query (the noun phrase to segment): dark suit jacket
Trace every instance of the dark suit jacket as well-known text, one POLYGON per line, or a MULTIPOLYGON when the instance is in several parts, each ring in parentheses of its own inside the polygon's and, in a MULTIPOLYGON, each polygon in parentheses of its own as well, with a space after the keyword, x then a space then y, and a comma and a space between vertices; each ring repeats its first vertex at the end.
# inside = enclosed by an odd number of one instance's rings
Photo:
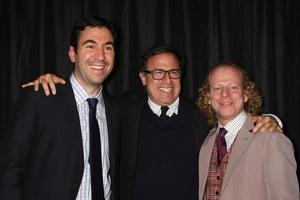
MULTIPOLYGON (((138 95, 131 93, 127 93, 121 98, 123 117, 121 142, 120 177, 120 200, 132 200, 132 194, 135 177, 136 158, 138 143, 139 128, 142 112, 144 107, 147 102, 148 98, 146 94, 142 95, 138 95)), ((188 113, 189 118, 195 139, 195 145, 198 152, 200 149, 200 147, 204 139, 207 132, 208 128, 205 121, 195 105, 195 104, 185 99, 180 97, 179 109, 185 109, 185 113, 188 113)))
MULTIPOLYGON (((82 178, 83 172, 83 152, 82 141, 79 117, 73 92, 69 80, 65 85, 57 86, 57 95, 47 97, 41 92, 34 92, 31 88, 22 90, 19 98, 15 106, 15 109, 8 133, 2 140, 3 149, 1 157, 1 176, 0 199, 3 200, 65 200, 72 200, 76 198, 82 178)), ((120 119, 120 109, 119 104, 103 91, 103 96, 105 104, 109 139, 110 163, 110 172, 112 180, 112 196, 115 197, 118 187, 116 180, 118 180, 118 168, 119 136, 121 122, 120 119)))

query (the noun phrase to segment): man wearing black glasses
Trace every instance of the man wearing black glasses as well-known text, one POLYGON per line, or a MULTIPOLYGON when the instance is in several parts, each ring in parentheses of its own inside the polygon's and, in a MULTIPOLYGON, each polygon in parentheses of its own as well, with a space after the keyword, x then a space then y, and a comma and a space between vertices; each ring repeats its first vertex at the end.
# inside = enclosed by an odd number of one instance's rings
MULTIPOLYGON (((120 102, 123 104, 123 120, 121 144, 120 177, 120 200, 164 200, 168 199, 177 200, 198 200, 198 155, 200 148, 208 129, 208 127, 203 117, 199 112, 194 103, 180 96, 183 61, 182 57, 177 49, 169 45, 158 45, 150 48, 146 51, 142 58, 141 69, 139 75, 143 85, 144 85, 148 94, 138 95, 130 94, 124 95, 120 102)), ((277 124, 270 120, 273 129, 277 124)), ((256 124, 262 126, 263 120, 256 124)))
MULTIPOLYGON (((169 45, 157 45, 148 49, 144 54, 142 58, 141 69, 139 75, 146 92, 139 94, 126 92, 120 100, 122 107, 122 129, 120 159, 120 200, 198 200, 198 156, 201 145, 208 131, 208 128, 205 120, 194 103, 180 96, 183 61, 182 57, 176 48, 169 45)), ((48 74, 41 77, 35 81, 37 87, 39 83, 43 83, 44 90, 49 94, 49 89, 47 84, 52 85, 51 89, 53 94, 54 83, 64 81, 56 76, 48 74)), ((278 125, 269 116, 256 123, 258 129, 273 129, 278 125)), ((31 82, 26 85, 33 85, 35 82, 31 82)))
POLYGON ((133 94, 127 94, 122 101, 124 112, 124 123, 121 144, 120 177, 121 175, 120 190, 120 196, 122 200, 132 200, 176 199, 180 200, 189 199, 197 199, 197 176, 198 156, 199 148, 207 130, 207 125, 193 103, 187 101, 183 98, 179 96, 181 88, 181 79, 183 62, 180 54, 174 47, 167 45, 160 45, 149 48, 142 58, 141 69, 139 75, 141 80, 147 91, 147 95, 137 96, 133 94))

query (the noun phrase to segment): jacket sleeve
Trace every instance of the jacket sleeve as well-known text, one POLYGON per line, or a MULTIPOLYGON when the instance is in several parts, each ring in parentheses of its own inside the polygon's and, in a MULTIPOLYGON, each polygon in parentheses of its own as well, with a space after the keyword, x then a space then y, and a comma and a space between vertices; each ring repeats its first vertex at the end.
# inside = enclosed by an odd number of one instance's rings
POLYGON ((30 91, 25 89, 21 91, 21 93, 14 107, 11 117, 7 132, 3 135, 0 141, 0 145, 1 149, 0 154, 0 162, 1 166, 0 177, 0 200, 17 200, 22 198, 22 193, 26 166, 30 157, 30 153, 34 142, 35 126, 37 122, 35 104, 33 98, 33 92, 30 93, 30 91))
POLYGON ((265 179, 268 198, 270 200, 279 200, 283 199, 288 200, 294 200, 299 199, 299 184, 297 178, 296 170, 297 166, 296 161, 294 155, 294 151, 293 146, 291 142, 287 137, 280 133, 278 134, 273 134, 269 143, 264 166, 264 174, 266 174, 265 179))

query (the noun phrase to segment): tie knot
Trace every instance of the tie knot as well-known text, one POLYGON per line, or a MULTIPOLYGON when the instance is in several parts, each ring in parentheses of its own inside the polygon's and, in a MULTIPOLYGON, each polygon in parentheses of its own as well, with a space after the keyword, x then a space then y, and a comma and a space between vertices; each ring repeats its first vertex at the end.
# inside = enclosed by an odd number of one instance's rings
POLYGON ((220 128, 219 133, 219 137, 224 137, 227 132, 228 131, 224 128, 220 128))
POLYGON ((169 107, 165 106, 161 106, 161 116, 166 116, 167 110, 168 112, 169 107))
POLYGON ((88 98, 87 100, 89 107, 89 109, 95 110, 98 102, 98 99, 96 98, 88 98))

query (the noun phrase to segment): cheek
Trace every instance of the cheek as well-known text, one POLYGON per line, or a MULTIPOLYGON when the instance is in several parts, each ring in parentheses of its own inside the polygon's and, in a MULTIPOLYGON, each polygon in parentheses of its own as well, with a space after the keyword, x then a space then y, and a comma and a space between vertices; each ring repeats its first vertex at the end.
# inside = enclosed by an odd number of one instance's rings
POLYGON ((181 86, 180 81, 179 81, 175 83, 176 90, 176 94, 179 94, 181 90, 181 86))
POLYGON ((211 94, 210 94, 208 98, 211 105, 212 104, 216 104, 216 103, 218 100, 218 96, 211 94))
POLYGON ((236 101, 236 107, 239 111, 244 105, 244 101, 245 102, 242 96, 239 96, 236 101))
POLYGON ((115 57, 114 54, 110 54, 109 57, 109 61, 110 59, 111 63, 115 63, 114 62, 115 57))
POLYGON ((218 105, 215 101, 211 101, 211 105, 215 111, 216 110, 218 109, 218 105))
POLYGON ((210 104, 214 110, 219 110, 218 98, 213 96, 212 96, 209 101, 210 103, 210 104))

